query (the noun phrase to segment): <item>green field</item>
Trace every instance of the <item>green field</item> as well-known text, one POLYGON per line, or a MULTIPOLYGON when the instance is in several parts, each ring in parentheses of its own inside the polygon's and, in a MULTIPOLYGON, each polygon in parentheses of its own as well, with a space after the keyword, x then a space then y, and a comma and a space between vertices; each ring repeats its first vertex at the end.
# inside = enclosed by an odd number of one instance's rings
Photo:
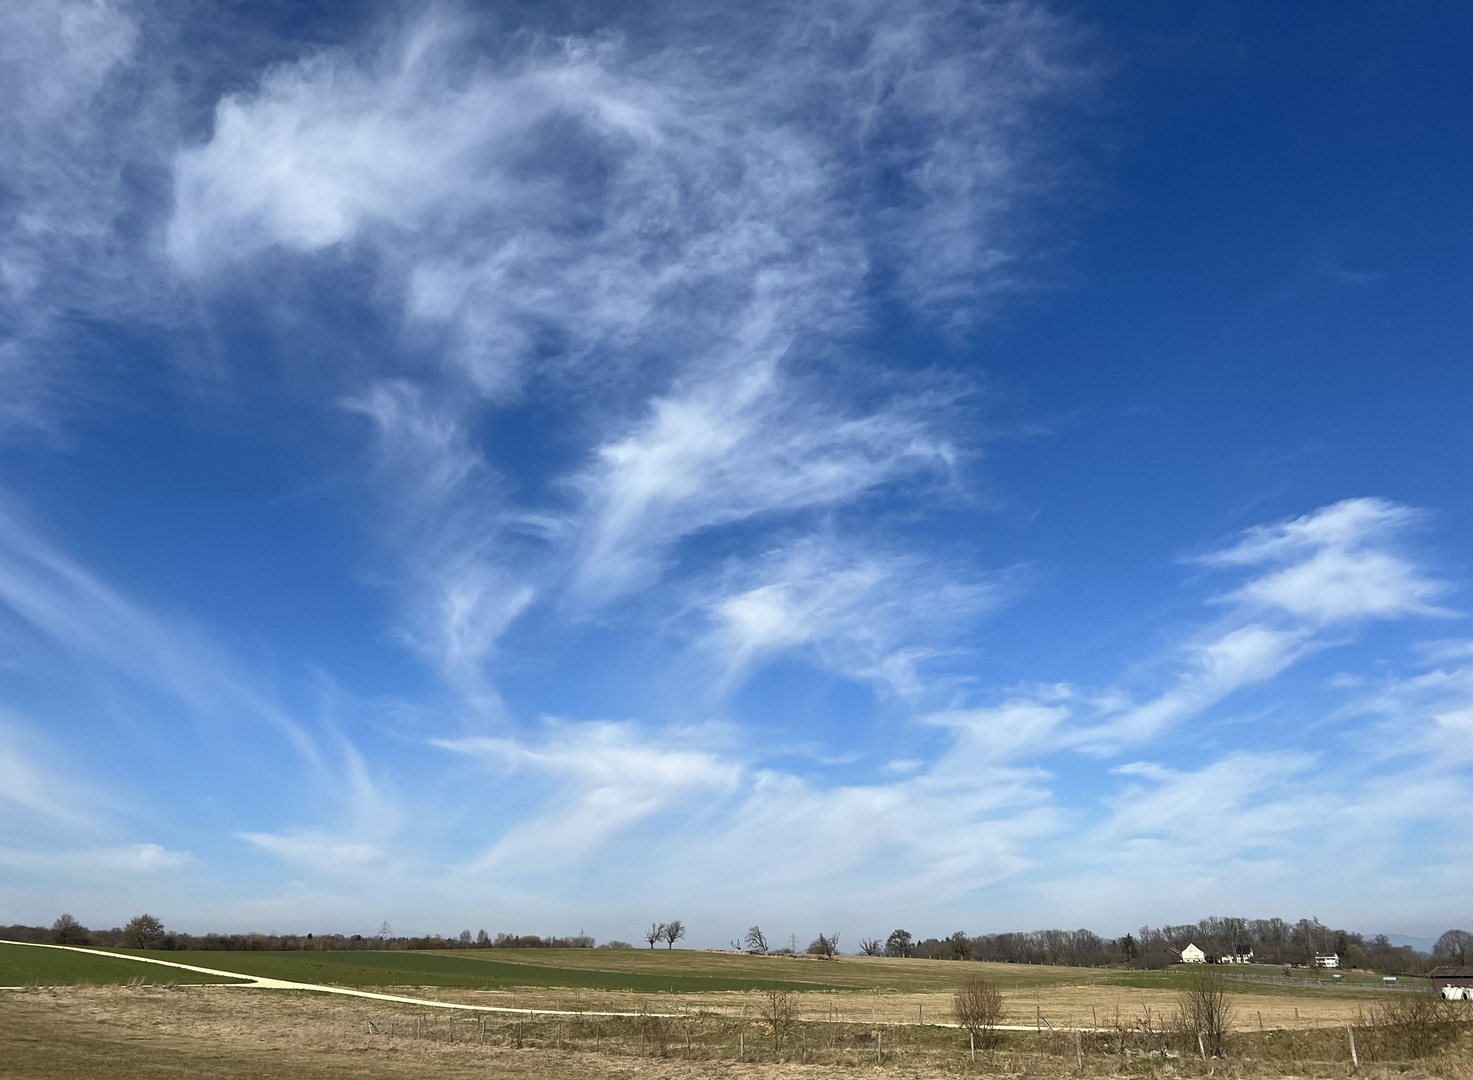
MULTIPOLYGON (((1146 971, 860 957, 844 957, 831 962, 806 957, 756 956, 697 950, 529 949, 525 950, 232 952, 196 951, 115 951, 232 972, 291 981, 357 987, 436 987, 473 989, 554 988, 655 993, 696 993, 777 989, 796 991, 874 991, 908 993, 950 993, 969 977, 984 976, 1009 991, 1072 987, 1116 987, 1175 992, 1193 970, 1182 966, 1146 971)), ((138 980, 155 983, 203 983, 225 981, 215 977, 120 959, 14 945, 0 945, 0 985, 118 984, 138 980)), ((1348 972, 1340 983, 1302 979, 1295 986, 1233 981, 1229 991, 1254 997, 1283 994, 1361 998, 1379 976, 1348 972)), ((1242 972, 1277 974, 1280 969, 1246 968, 1242 972)))
POLYGON ((695 954, 675 951, 660 970, 619 970, 574 964, 593 950, 518 950, 510 960, 505 950, 495 954, 484 950, 465 953, 392 951, 228 952, 179 952, 145 951, 135 954, 247 974, 292 981, 357 987, 380 986, 426 986, 478 989, 549 987, 620 991, 689 993, 776 989, 819 991, 837 988, 819 977, 827 972, 807 969, 800 973, 774 969, 761 972, 716 969, 681 962, 695 954), (523 963, 525 955, 558 952, 563 963, 523 963))
MULTIPOLYGON (((234 981, 167 967, 56 949, 46 949, 0 942, 0 986, 112 985, 129 983, 135 980, 151 984, 196 984, 234 981)), ((174 953, 170 958, 177 962, 196 963, 200 966, 212 966, 174 953)))

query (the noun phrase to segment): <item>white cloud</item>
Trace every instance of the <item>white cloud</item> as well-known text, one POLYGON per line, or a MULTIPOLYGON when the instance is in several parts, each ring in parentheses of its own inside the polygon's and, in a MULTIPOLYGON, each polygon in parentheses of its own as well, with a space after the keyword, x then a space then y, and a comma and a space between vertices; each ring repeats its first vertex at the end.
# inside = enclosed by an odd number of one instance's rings
POLYGON ((107 879, 123 875, 145 875, 180 868, 192 862, 194 858, 187 852, 174 851, 152 843, 138 843, 110 847, 42 852, 15 848, 0 848, 0 864, 12 869, 45 874, 54 874, 68 878, 107 879))
POLYGON ((1248 609, 1284 612, 1313 626, 1370 618, 1392 618, 1403 615, 1443 613, 1431 603, 1448 590, 1445 584, 1428 577, 1393 548, 1399 537, 1425 517, 1417 511, 1380 498, 1349 499, 1288 522, 1249 530, 1236 546, 1202 557, 1203 563, 1220 566, 1280 566, 1231 593, 1228 599, 1248 609))
POLYGON ((326 834, 315 829, 283 834, 241 832, 239 837, 300 870, 336 878, 358 876, 380 870, 386 861, 386 854, 379 845, 326 834))
POLYGON ((400 631, 401 638, 427 658, 464 693, 486 708, 499 709, 499 700, 482 672, 503 633, 535 599, 536 589, 515 566, 513 533, 537 532, 524 515, 519 518, 502 510, 502 482, 473 444, 461 412, 452 403, 430 400, 423 387, 398 379, 378 381, 362 394, 345 399, 342 407, 372 419, 378 436, 378 471, 391 499, 391 520, 382 531, 391 550, 407 566, 400 588, 405 597, 407 624, 400 631))
POLYGON ((783 380, 772 362, 765 362, 671 398, 656 399, 648 420, 632 433, 599 449, 599 462, 576 481, 587 494, 591 521, 587 545, 580 558, 579 583, 596 594, 620 591, 649 580, 665 550, 682 537, 758 515, 845 504, 883 484, 920 473, 946 474, 957 452, 936 432, 918 402, 898 401, 885 412, 843 416, 815 402, 814 390, 783 380))
POLYGON ((471 879, 529 883, 593 874, 610 887, 705 902, 716 887, 731 901, 772 895, 771 890, 831 890, 849 880, 874 902, 889 907, 922 890, 940 902, 1003 879, 1028 865, 1027 845, 1056 827, 1044 775, 1033 770, 995 767, 959 747, 930 765, 918 760, 893 762, 880 771, 900 778, 826 786, 782 770, 755 767, 740 758, 701 745, 695 732, 656 732, 631 724, 553 722, 542 740, 476 737, 435 741, 441 748, 482 758, 495 772, 498 789, 521 793, 520 781, 539 780, 536 797, 509 799, 523 814, 498 824, 502 833, 482 855, 453 873, 471 879), (683 853, 677 861, 664 857, 672 849, 683 853))
POLYGON ((499 867, 525 871, 555 853, 557 859, 578 859, 597 849, 608 838, 656 814, 698 799, 719 799, 735 790, 741 769, 698 747, 681 748, 678 735, 660 746, 631 725, 605 722, 572 724, 549 722, 546 739, 535 743, 506 738, 477 737, 434 740, 440 748, 482 758, 505 775, 529 773, 553 784, 548 811, 510 828, 474 865, 476 872, 499 867))
POLYGON ((937 680, 924 678, 920 669, 942 652, 954 633, 997 602, 1001 589, 953 565, 937 564, 916 555, 842 542, 823 535, 791 542, 752 562, 730 565, 704 606, 713 624, 703 643, 724 666, 729 686, 767 657, 787 651, 806 650, 826 669, 876 685, 886 692, 907 698, 936 689, 937 680))
POLYGON ((1337 713, 1342 717, 1370 715, 1379 718, 1360 750, 1378 759, 1393 759, 1409 755, 1429 755, 1441 770, 1453 772, 1473 765, 1473 646, 1473 642, 1438 642, 1428 653, 1429 670, 1410 677, 1389 677, 1364 687, 1364 691, 1337 713))
POLYGON ((1114 812, 1091 834, 1090 843, 1116 848, 1158 843, 1175 850, 1194 849, 1203 852, 1204 861, 1239 857, 1245 849, 1280 842, 1296 830, 1321 824, 1327 811, 1318 792, 1294 795, 1289 781, 1310 771, 1317 762, 1311 754, 1295 753, 1234 753, 1195 770, 1182 771, 1144 762, 1114 770, 1124 775, 1138 777, 1151 785, 1131 785, 1106 801, 1114 812))
POLYGON ((1261 571, 1227 596, 1233 608, 1225 618, 1199 631, 1151 665, 1152 673, 1166 670, 1165 685, 1141 701, 1122 686, 1087 690, 1065 684, 1025 689, 998 707, 954 708, 929 718, 934 724, 963 729, 990 753, 1013 755, 1049 747, 1106 755, 1149 741, 1162 732, 1193 718, 1244 688, 1265 683, 1311 653, 1331 646, 1359 621, 1445 613, 1427 602, 1448 589, 1396 550, 1405 531, 1420 520, 1418 512, 1380 499, 1349 500, 1279 525, 1250 529, 1237 544, 1198 560, 1211 566, 1261 571))
POLYGON ((934 713, 926 718, 927 722, 956 732, 961 745, 983 762, 999 763, 1034 755, 1061 744, 1061 729, 1070 718, 1073 694, 1069 687, 1034 688, 1028 696, 1014 699, 995 707, 955 708, 934 713))
POLYGON ((131 5, 104 0, 0 4, 0 186, 6 193, 0 217, 0 428, 0 435, 59 435, 60 418, 80 404, 106 395, 107 373, 96 367, 84 372, 82 357, 100 322, 177 324, 178 291, 151 253, 138 225, 163 203, 161 186, 152 180, 172 149, 171 99, 157 87, 157 66, 147 65, 148 40, 131 5))
POLYGON ((875 257, 904 265, 896 289, 916 305, 957 315, 1017 273, 1001 273, 1021 203, 1035 198, 1044 138, 1037 107, 1075 92, 1085 78, 1068 24, 1026 4, 796 6, 746 23, 738 36, 678 21, 651 38, 502 38, 488 55, 464 47, 476 20, 437 8, 369 39, 277 67, 219 104, 211 138, 177 156, 168 251, 196 281, 227 280, 266 259, 284 281, 362 257, 376 272, 378 294, 396 301, 411 368, 352 397, 393 443, 408 432, 421 446, 407 456, 423 487, 481 513, 424 529, 402 558, 446 569, 422 575, 407 637, 474 668, 515 614, 550 582, 570 583, 579 604, 597 603, 652 582, 683 538, 718 527, 848 504, 890 484, 948 477, 959 455, 945 427, 954 392, 879 387, 839 344, 864 323, 875 257), (484 411, 535 393, 557 400, 592 448, 555 491, 577 504, 517 507, 489 482, 467 435, 484 411), (509 519, 549 528, 561 538, 550 553, 502 543, 509 519))

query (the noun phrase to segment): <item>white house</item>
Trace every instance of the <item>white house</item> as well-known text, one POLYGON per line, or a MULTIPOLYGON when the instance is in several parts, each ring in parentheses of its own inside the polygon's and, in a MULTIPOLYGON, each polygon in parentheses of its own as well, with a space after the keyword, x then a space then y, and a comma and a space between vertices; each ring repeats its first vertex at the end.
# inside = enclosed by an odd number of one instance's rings
POLYGON ((1316 955, 1314 959, 1314 966, 1318 968, 1338 968, 1340 965, 1340 959, 1337 954, 1330 954, 1328 955, 1316 955))
POLYGON ((1206 954, 1198 947, 1193 943, 1189 943, 1180 953, 1181 963, 1206 963, 1206 954))
POLYGON ((1254 962, 1254 954, 1252 950, 1247 951, 1249 952, 1238 954, 1230 954, 1224 955, 1219 958, 1219 963, 1230 964, 1250 964, 1254 962))

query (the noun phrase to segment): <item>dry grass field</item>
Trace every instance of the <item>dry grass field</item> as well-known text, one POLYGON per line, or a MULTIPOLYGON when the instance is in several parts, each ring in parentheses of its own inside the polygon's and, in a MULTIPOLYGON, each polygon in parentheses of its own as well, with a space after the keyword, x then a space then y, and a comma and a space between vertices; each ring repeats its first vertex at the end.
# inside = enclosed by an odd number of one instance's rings
MULTIPOLYGON (((753 1017, 693 1015, 677 1018, 491 1020, 325 995, 232 987, 182 986, 37 988, 0 996, 0 1077, 45 1080, 205 1077, 220 1080, 235 1078, 566 1077, 806 1077, 888 1073, 916 1076, 1346 1077, 1351 1071, 1342 1029, 1238 1035, 1226 1061, 1206 1062, 1168 1046, 1160 1056, 1161 1039, 1128 1032, 1122 1048, 1111 1033, 1082 1037, 1086 1065, 1078 1069, 1074 1033, 1005 1033, 1002 1046, 970 1059, 965 1035, 954 1029, 915 1025, 813 1022, 797 1025, 774 1051, 770 1029, 753 1017)), ((1473 1041, 1465 1029, 1461 1043, 1420 1061, 1377 1061, 1372 1039, 1363 1032, 1361 1076, 1473 1080, 1473 1041)))
POLYGON ((167 975, 138 986, 140 974, 166 974, 157 965, 0 944, 0 965, 55 984, 0 991, 0 1078, 267 1077, 566 1077, 823 1076, 881 1071, 918 1076, 1078 1076, 1345 1077, 1352 1072, 1346 1024, 1356 1026, 1361 1075, 1473 1079, 1473 1016, 1445 1029, 1441 1044, 1414 1056, 1366 1023, 1371 1005, 1397 997, 1378 987, 1230 984, 1233 1019, 1227 1060, 1203 1060, 1188 1041, 1168 1034, 1185 974, 846 957, 838 962, 693 951, 530 950, 492 954, 362 954, 327 961, 319 954, 169 953, 170 959, 199 966, 312 981, 323 971, 358 989, 374 989, 367 978, 393 976, 382 991, 425 1000, 424 1006, 312 992, 223 985, 170 985, 167 975), (1000 985, 1008 1025, 998 1046, 972 1056, 966 1035, 951 1025, 952 993, 973 974, 1000 985), (778 1042, 762 1015, 766 988, 790 987, 798 1019, 778 1042), (528 1011, 526 1016, 435 1009, 431 1001, 528 1011), (494 965, 494 978, 475 979, 482 965, 494 965))

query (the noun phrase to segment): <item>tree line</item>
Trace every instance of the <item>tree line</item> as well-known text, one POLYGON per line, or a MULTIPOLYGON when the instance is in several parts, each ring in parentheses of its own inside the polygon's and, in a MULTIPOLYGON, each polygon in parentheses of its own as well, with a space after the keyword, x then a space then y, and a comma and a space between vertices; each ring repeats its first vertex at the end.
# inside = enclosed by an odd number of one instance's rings
MULTIPOLYGON (((969 935, 960 930, 945 938, 917 939, 911 932, 897 928, 885 938, 860 938, 858 952, 866 955, 1090 967, 1120 965, 1138 968, 1160 968, 1179 961, 1181 949, 1195 943, 1211 960, 1251 954, 1255 963, 1308 966, 1318 955, 1337 954, 1343 965, 1399 974, 1423 974, 1438 964, 1465 965, 1473 961, 1473 932, 1454 929, 1443 933, 1429 953, 1391 943, 1385 935, 1370 936, 1327 926, 1315 918, 1297 920, 1212 917, 1190 924, 1145 927, 1113 939, 1086 930, 1047 930, 969 935)), ((145 912, 123 926, 101 931, 87 928, 65 913, 49 927, 14 925, 0 929, 0 939, 69 945, 203 951, 410 950, 497 948, 634 948, 617 938, 600 944, 584 932, 565 937, 462 931, 457 935, 400 936, 394 933, 386 920, 375 934, 191 934, 167 930, 159 919, 145 912)), ((772 947, 759 925, 729 943, 734 950, 758 954, 793 954, 799 951, 795 934, 786 946, 772 947)), ((688 933, 682 920, 652 923, 644 938, 651 949, 662 943, 671 948, 688 933)), ((831 960, 839 953, 840 933, 821 933, 802 951, 831 960)))
POLYGON ((1314 917, 1291 922, 1278 918, 1210 917, 1191 924, 1144 927, 1116 938, 1106 938, 1086 929, 982 934, 971 937, 961 930, 945 938, 916 939, 906 930, 895 930, 885 940, 861 938, 861 951, 866 954, 996 962, 1093 967, 1123 965, 1138 968, 1162 968, 1179 961, 1181 950, 1191 943, 1202 949, 1211 960, 1251 954, 1255 963, 1275 965, 1311 965, 1316 957, 1335 953, 1344 965, 1394 973, 1421 974, 1440 963, 1464 964, 1473 952, 1473 935, 1463 930, 1449 930, 1440 937, 1429 955, 1408 946, 1393 945, 1385 935, 1372 936, 1327 926, 1314 917))
POLYGON ((50 927, 16 925, 0 928, 0 940, 120 948, 204 951, 279 951, 414 950, 497 948, 634 948, 628 943, 615 940, 599 945, 593 937, 583 932, 569 936, 538 936, 502 932, 492 935, 483 929, 473 935, 468 929, 453 935, 402 936, 394 934, 386 921, 375 934, 314 934, 212 933, 197 935, 166 929, 160 919, 145 912, 121 927, 90 929, 68 914, 61 915, 50 927))

